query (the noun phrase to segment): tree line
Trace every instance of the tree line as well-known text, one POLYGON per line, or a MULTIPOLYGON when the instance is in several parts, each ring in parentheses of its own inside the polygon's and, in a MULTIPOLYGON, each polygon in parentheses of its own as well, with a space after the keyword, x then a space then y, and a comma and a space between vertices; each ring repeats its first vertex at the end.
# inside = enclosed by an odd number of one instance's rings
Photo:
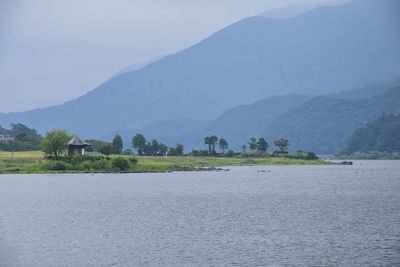
POLYGON ((133 137, 132 142, 132 147, 137 150, 137 154, 139 155, 154 156, 167 156, 165 155, 174 156, 181 156, 183 155, 184 147, 182 144, 176 144, 175 147, 169 147, 166 145, 157 141, 158 140, 154 139, 150 142, 148 142, 143 134, 137 134, 133 137))
POLYGON ((162 143, 155 139, 148 141, 143 134, 138 133, 132 138, 131 145, 132 149, 124 149, 123 140, 120 135, 116 135, 113 139, 111 143, 93 139, 85 140, 92 145, 88 150, 90 152, 92 151, 99 152, 107 156, 113 154, 124 154, 129 155, 134 154, 133 150, 135 150, 138 155, 145 156, 184 156, 184 146, 178 143, 174 147, 170 147, 162 143))
MULTIPOLYGON (((15 136, 14 140, 0 143, 0 150, 12 151, 31 150, 36 150, 41 148, 46 154, 56 156, 63 153, 66 149, 68 141, 73 137, 67 131, 63 130, 56 130, 48 132, 44 138, 38 134, 36 130, 29 128, 22 124, 18 123, 11 125, 13 136, 15 136)), ((174 146, 170 147, 154 139, 148 141, 143 134, 139 133, 132 137, 131 146, 129 149, 124 149, 123 139, 120 135, 116 135, 111 142, 107 142, 94 139, 90 139, 86 140, 91 146, 87 148, 87 152, 98 152, 104 155, 108 156, 112 154, 125 154, 132 155, 135 151, 137 155, 150 156, 185 156, 183 144, 178 143, 174 146)), ((239 153, 230 149, 228 140, 224 138, 215 135, 205 136, 203 142, 207 149, 201 150, 193 150, 186 155, 199 156, 212 156, 223 155, 230 156, 242 153, 247 153, 268 154, 269 144, 266 139, 262 137, 258 138, 254 137, 250 138, 247 143, 242 146, 239 153)), ((282 138, 272 142, 276 149, 272 154, 288 154, 289 140, 282 138)))
MULTIPOLYGON (((135 151, 137 155, 146 156, 184 156, 184 146, 178 142, 174 147, 170 147, 158 141, 157 139, 147 140, 143 134, 139 133, 132 138, 130 149, 124 149, 123 141, 121 135, 116 135, 110 144, 103 141, 90 139, 86 141, 92 145, 87 151, 96 151, 108 156, 112 154, 134 154, 135 151)), ((204 137, 204 145, 208 148, 204 150, 193 150, 187 155, 198 156, 232 155, 238 152, 229 149, 229 142, 224 138, 220 138, 214 135, 204 137)), ((241 147, 241 153, 252 153, 267 154, 268 152, 269 144, 265 138, 259 138, 251 137, 247 143, 241 147)), ((277 154, 288 154, 289 141, 283 138, 274 141, 273 143, 277 149, 272 153, 277 154)))
MULTIPOLYGON (((207 150, 193 150, 191 154, 196 156, 197 155, 203 156, 212 155, 216 155, 220 154, 224 155, 234 155, 236 152, 232 150, 227 150, 229 149, 229 145, 228 141, 224 138, 220 138, 215 135, 211 135, 204 138, 204 143, 207 147, 207 150), (217 145, 221 152, 219 154, 216 150, 217 145)), ((248 153, 248 152, 252 153, 267 154, 268 152, 269 145, 266 139, 262 137, 261 138, 252 137, 245 145, 241 146, 241 153, 248 153)), ((278 148, 272 153, 277 154, 288 154, 289 140, 281 138, 283 139, 274 140, 273 144, 278 148)))
MULTIPOLYGON (((138 155, 153 156, 184 156, 184 146, 179 143, 174 146, 176 147, 169 147, 155 139, 148 141, 144 135, 139 133, 132 138, 132 147, 138 155)), ((229 142, 224 138, 220 138, 214 135, 204 137, 204 145, 206 145, 207 149, 202 151, 192 150, 191 155, 203 154, 212 155, 216 155, 220 154, 225 155, 227 151, 231 154, 236 152, 229 150, 229 142), (220 149, 219 154, 217 151, 217 147, 220 149)), ((269 145, 265 138, 259 138, 251 137, 247 144, 242 146, 242 152, 246 153, 247 151, 252 152, 267 153, 269 145)), ((114 154, 121 154, 122 152, 123 145, 121 136, 116 135, 109 147, 109 151, 114 154)), ((278 148, 273 153, 282 153, 280 154, 288 153, 289 141, 283 138, 274 141, 274 145, 278 148)), ((132 150, 125 150, 126 154, 132 153, 132 150)))
POLYGON ((4 130, 9 132, 13 138, 12 140, 4 141, 0 141, 0 150, 7 151, 31 151, 40 149, 42 144, 43 138, 35 129, 32 129, 20 123, 12 123, 10 126, 10 130, 3 129, 0 125, 0 130, 4 130))

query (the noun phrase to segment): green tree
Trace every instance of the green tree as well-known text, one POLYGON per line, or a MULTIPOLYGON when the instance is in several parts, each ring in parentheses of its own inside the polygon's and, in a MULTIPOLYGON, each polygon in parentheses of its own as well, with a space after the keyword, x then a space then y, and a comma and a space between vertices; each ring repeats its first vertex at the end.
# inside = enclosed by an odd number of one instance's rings
POLYGON ((274 141, 274 145, 280 150, 277 152, 282 153, 286 153, 288 152, 289 142, 287 139, 281 138, 281 139, 274 141))
MULTIPOLYGON (((11 124, 11 129, 12 130, 8 131, 4 128, 3 130, 9 133, 15 139, 4 142, 0 142, 0 150, 11 151, 29 151, 38 150, 42 148, 43 137, 37 133, 36 129, 29 128, 22 124, 19 123, 15 124, 11 124)), ((0 131, 2 128, 0 126, 0 131)))
POLYGON ((161 143, 159 143, 157 154, 159 156, 165 156, 167 154, 168 150, 168 146, 165 145, 161 143))
POLYGON ((257 139, 254 137, 250 138, 250 139, 248 143, 249 146, 248 147, 252 152, 256 151, 257 147, 257 139))
POLYGON ((133 155, 133 151, 130 149, 125 149, 122 153, 122 154, 127 155, 133 155))
POLYGON ((266 140, 263 138, 259 138, 259 140, 257 142, 257 151, 261 152, 266 153, 268 148, 268 144, 266 140))
POLYGON ((157 156, 160 146, 159 142, 155 139, 153 139, 150 145, 151 155, 153 156, 157 156))
POLYGON ((132 145, 137 151, 139 155, 143 155, 144 152, 146 148, 146 140, 143 134, 137 134, 133 137, 132 141, 132 145))
POLYGON ((171 146, 168 150, 168 156, 177 156, 177 153, 176 148, 172 147, 171 146))
POLYGON ((245 145, 241 146, 241 149, 243 153, 245 153, 247 149, 247 147, 248 146, 245 145))
POLYGON ((103 146, 110 145, 111 145, 111 143, 99 140, 94 139, 84 140, 91 145, 85 149, 87 150, 85 151, 92 152, 100 152, 100 150, 103 146))
POLYGON ((11 130, 12 136, 16 136, 20 134, 24 134, 27 136, 37 136, 38 134, 36 130, 28 127, 23 124, 19 123, 13 123, 9 126, 11 126, 11 130))
POLYGON ((226 155, 228 157, 234 157, 235 153, 233 150, 229 150, 226 155))
POLYGON ((148 156, 154 155, 153 154, 153 147, 151 142, 147 142, 144 147, 143 150, 142 154, 148 156))
POLYGON ((125 171, 129 169, 129 161, 126 159, 122 157, 117 157, 112 160, 112 164, 111 162, 113 168, 121 171, 125 171))
POLYGON ((43 152, 47 155, 52 156, 57 160, 59 159, 59 155, 63 153, 66 150, 68 141, 72 138, 71 137, 65 130, 52 130, 54 131, 47 132, 42 144, 42 148, 43 152))
POLYGON ((100 153, 104 155, 108 158, 112 153, 113 148, 112 145, 106 145, 102 147, 101 147, 99 151, 100 153))
POLYGON ((184 146, 183 145, 178 143, 178 145, 177 143, 175 148, 176 152, 176 155, 179 156, 183 156, 184 148, 184 146))
POLYGON ((215 154, 216 154, 215 147, 215 146, 218 141, 218 137, 214 135, 212 136, 205 137, 204 142, 207 146, 208 144, 208 151, 210 155, 215 154))
POLYGON ((378 118, 368 122, 364 125, 354 131, 346 141, 346 146, 340 151, 339 155, 351 155, 356 153, 369 154, 376 152, 387 153, 392 154, 400 151, 400 114, 396 115, 387 112, 378 118))
POLYGON ((120 154, 122 153, 123 145, 122 137, 120 135, 116 135, 113 140, 112 143, 112 153, 115 154, 120 154))
POLYGON ((229 144, 228 143, 226 139, 222 138, 220 138, 219 141, 219 147, 222 151, 223 154, 225 154, 225 150, 228 149, 229 144))

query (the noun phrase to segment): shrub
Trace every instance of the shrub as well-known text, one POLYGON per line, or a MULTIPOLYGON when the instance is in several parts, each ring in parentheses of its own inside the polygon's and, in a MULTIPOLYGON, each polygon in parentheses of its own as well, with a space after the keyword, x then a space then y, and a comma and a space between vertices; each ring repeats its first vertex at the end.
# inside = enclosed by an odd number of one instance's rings
POLYGON ((60 171, 66 170, 69 167, 68 164, 60 161, 50 161, 43 165, 43 168, 47 170, 60 171))
POLYGON ((121 153, 124 155, 133 155, 133 153, 132 149, 126 149, 121 153))
POLYGON ((274 151, 273 154, 274 157, 286 157, 290 154, 286 151, 274 151))
POLYGON ((209 151, 207 150, 192 150, 192 151, 190 155, 192 156, 196 156, 194 157, 199 156, 197 157, 202 156, 209 156, 209 151))
POLYGON ((88 170, 92 169, 92 165, 91 162, 84 162, 80 165, 82 170, 88 170))
POLYGON ((311 152, 308 152, 304 153, 303 159, 310 160, 317 160, 318 158, 315 153, 311 152))
POLYGON ((112 167, 115 169, 122 171, 128 170, 129 168, 129 163, 126 159, 121 157, 117 157, 112 160, 112 167))
POLYGON ((133 164, 137 164, 138 163, 138 159, 134 157, 130 157, 129 160, 130 163, 133 164))
POLYGON ((268 154, 267 154, 263 152, 251 152, 249 153, 239 153, 238 156, 242 158, 263 158, 268 157, 268 154))
POLYGON ((298 150, 296 154, 291 157, 292 158, 308 160, 317 160, 318 158, 315 153, 311 152, 307 152, 300 150, 298 150))
POLYGON ((81 164, 84 160, 84 158, 80 156, 73 156, 75 157, 67 158, 67 160, 62 160, 65 161, 66 161, 70 163, 75 166, 81 164))
POLYGON ((108 145, 101 147, 99 151, 99 152, 107 157, 112 154, 112 147, 111 145, 108 145))
POLYGON ((91 163, 91 168, 95 170, 105 171, 106 170, 110 169, 109 161, 105 159, 100 159, 102 160, 95 161, 91 163))
POLYGON ((235 156, 235 152, 233 150, 229 150, 226 154, 226 157, 234 157, 235 156))

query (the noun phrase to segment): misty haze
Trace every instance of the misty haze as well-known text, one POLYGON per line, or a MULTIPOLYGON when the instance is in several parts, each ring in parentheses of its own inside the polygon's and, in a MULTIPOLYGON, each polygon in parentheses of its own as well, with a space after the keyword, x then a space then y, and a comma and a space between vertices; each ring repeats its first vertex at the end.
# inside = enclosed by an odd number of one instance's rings
POLYGON ((400 0, 289 0, 147 1, 137 0, 97 1, 5 0, 0 3, 0 142, 0 266, 395 266, 400 264, 400 27, 400 0))

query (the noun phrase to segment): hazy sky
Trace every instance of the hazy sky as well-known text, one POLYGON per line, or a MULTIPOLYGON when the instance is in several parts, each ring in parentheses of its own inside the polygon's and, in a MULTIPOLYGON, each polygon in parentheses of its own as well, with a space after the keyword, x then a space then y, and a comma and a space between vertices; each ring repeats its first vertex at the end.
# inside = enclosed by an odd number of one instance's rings
POLYGON ((0 112, 18 111, 58 104, 77 97, 91 90, 124 67, 145 61, 151 58, 179 51, 203 39, 218 30, 245 17, 256 15, 264 11, 294 4, 324 2, 324 0, 0 0, 0 112))

